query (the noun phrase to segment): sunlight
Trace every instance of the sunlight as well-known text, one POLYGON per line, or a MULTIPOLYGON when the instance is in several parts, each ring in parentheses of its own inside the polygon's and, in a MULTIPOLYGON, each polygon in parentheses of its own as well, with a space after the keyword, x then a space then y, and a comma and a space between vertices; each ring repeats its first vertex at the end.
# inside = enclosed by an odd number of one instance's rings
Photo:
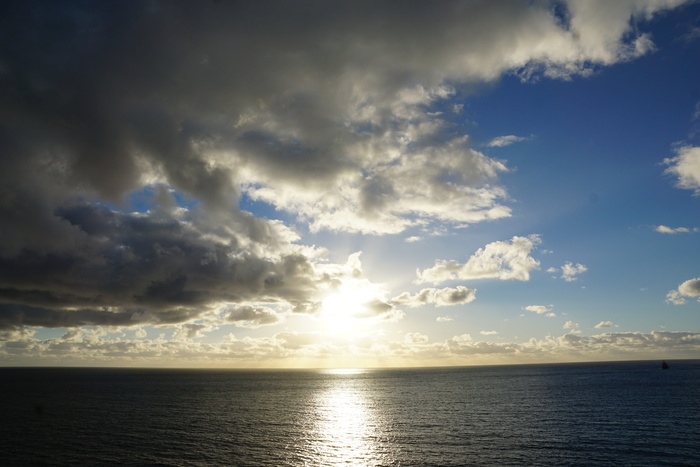
POLYGON ((308 448, 308 452, 312 453, 312 460, 315 465, 381 465, 387 460, 382 447, 377 441, 380 435, 377 428, 382 425, 380 415, 372 406, 372 400, 367 398, 368 390, 365 380, 353 378, 335 378, 339 375, 331 375, 331 379, 327 380, 328 387, 317 395, 315 399, 314 427, 309 437, 311 444, 308 448))
POLYGON ((323 369, 318 371, 323 374, 336 375, 355 375, 367 373, 371 370, 359 368, 330 368, 328 369, 323 369))
POLYGON ((319 317, 324 326, 324 331, 333 334, 340 334, 347 335, 358 331, 361 326, 371 320, 374 314, 369 305, 372 301, 380 297, 381 293, 380 287, 365 280, 346 280, 336 289, 329 293, 323 300, 319 317))

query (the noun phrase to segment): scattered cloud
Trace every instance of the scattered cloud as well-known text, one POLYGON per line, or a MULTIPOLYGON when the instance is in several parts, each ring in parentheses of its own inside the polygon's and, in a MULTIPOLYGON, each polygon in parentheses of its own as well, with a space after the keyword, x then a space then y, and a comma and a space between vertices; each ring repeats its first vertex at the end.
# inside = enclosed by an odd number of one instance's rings
POLYGON ((617 325, 610 321, 602 321, 600 322, 593 327, 597 328, 605 328, 618 327, 617 325))
POLYGON ((480 334, 483 335, 496 335, 499 333, 496 331, 480 331, 480 334))
POLYGON ((545 314, 551 311, 553 307, 553 305, 546 306, 542 305, 529 305, 522 308, 524 310, 533 312, 539 314, 545 314))
POLYGON ((436 318, 437 323, 438 322, 449 322, 454 320, 454 317, 452 316, 440 316, 436 318))
POLYGON ((564 329, 575 329, 579 327, 581 325, 578 323, 576 323, 572 321, 567 321, 563 326, 564 329))
POLYGON ((526 137, 521 137, 513 135, 507 135, 498 137, 497 137, 488 142, 487 145, 489 147, 503 147, 511 145, 518 142, 524 141, 530 139, 526 137))
POLYGON ((575 276, 582 273, 587 271, 588 269, 587 267, 579 263, 575 265, 569 262, 568 262, 561 267, 562 274, 561 278, 562 277, 564 280, 569 282, 577 280, 575 276))
POLYGON ((501 241, 490 243, 476 251, 463 265, 454 260, 437 260, 433 267, 417 272, 417 283, 429 282, 435 284, 452 280, 496 279, 505 280, 516 280, 527 281, 530 277, 530 271, 538 269, 541 263, 530 256, 531 250, 541 242, 539 235, 531 235, 527 237, 514 237, 509 241, 501 241))
MULTIPOLYGON (((679 285, 678 289, 669 291, 666 297, 667 302, 677 305, 682 305, 687 302, 686 297, 700 297, 700 278, 695 278, 686 281, 679 285)), ((700 298, 697 299, 700 303, 700 298)))
POLYGON ((665 171, 666 174, 670 174, 678 177, 677 186, 680 188, 694 190, 696 195, 700 194, 700 147, 682 146, 677 151, 677 156, 664 159, 664 164, 669 166, 665 171))
POLYGON ((672 290, 667 293, 666 298, 666 302, 671 303, 675 305, 683 305, 687 303, 687 301, 683 296, 678 290, 672 290))
POLYGON ((679 227, 673 228, 662 225, 658 225, 653 229, 657 232, 665 234, 687 233, 694 232, 700 232, 700 228, 693 228, 679 227))
POLYGON ((572 282, 578 280, 575 276, 582 273, 587 271, 588 269, 585 265, 578 263, 574 264, 568 261, 560 268, 551 267, 547 269, 547 272, 555 274, 556 273, 561 272, 560 278, 561 278, 568 282, 572 282))
POLYGON ((700 38, 700 27, 694 27, 691 29, 681 37, 681 41, 682 40, 689 43, 694 41, 700 38))
POLYGON ((413 295, 407 292, 405 292, 391 300, 394 304, 412 307, 422 306, 428 304, 433 304, 440 307, 469 303, 476 299, 476 289, 470 288, 463 286, 458 286, 455 288, 444 288, 440 289, 434 288, 426 288, 413 295))

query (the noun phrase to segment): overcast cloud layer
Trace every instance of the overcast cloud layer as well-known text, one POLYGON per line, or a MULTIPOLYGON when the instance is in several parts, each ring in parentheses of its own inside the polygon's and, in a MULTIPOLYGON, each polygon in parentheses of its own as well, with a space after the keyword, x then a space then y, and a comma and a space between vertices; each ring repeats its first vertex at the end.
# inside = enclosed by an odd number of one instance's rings
MULTIPOLYGON (((410 228, 456 227, 505 218, 512 215, 511 200, 499 177, 511 170, 507 163, 479 152, 457 120, 462 109, 447 102, 511 73, 524 80, 576 78, 606 66, 634 59, 654 50, 652 39, 631 25, 682 3, 678 0, 634 0, 570 2, 522 1, 387 2, 377 0, 342 2, 123 2, 12 2, 4 5, 0 18, 0 329, 15 337, 26 327, 72 328, 93 325, 120 327, 189 323, 185 337, 214 328, 190 323, 196 319, 251 328, 283 322, 285 315, 318 313, 320 295, 339 286, 340 279, 362 276, 360 265, 326 263, 323 249, 302 245, 294 226, 254 216, 238 207, 243 196, 289 214, 300 229, 380 235, 401 233, 410 228)), ((418 272, 419 284, 490 278, 525 281, 540 264, 531 254, 542 240, 535 234, 486 244, 463 263, 450 259, 418 272)), ((475 289, 460 285, 455 288, 431 288, 368 304, 367 315, 399 317, 398 307, 464 304, 475 300, 475 289)), ((698 148, 685 147, 665 163, 682 188, 699 191, 698 148)), ((559 272, 567 282, 587 270, 585 265, 566 263, 559 272)), ((527 138, 509 135, 490 142, 500 148, 527 138)), ((676 296, 698 296, 691 281, 680 286, 676 296)), ((445 343, 452 353, 469 348, 459 343, 445 343)))

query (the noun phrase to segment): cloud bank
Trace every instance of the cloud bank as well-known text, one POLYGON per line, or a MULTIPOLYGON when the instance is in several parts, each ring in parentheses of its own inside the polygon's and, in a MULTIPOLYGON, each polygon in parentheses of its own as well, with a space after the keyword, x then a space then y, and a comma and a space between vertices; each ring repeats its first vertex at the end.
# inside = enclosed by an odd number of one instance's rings
POLYGON ((310 362, 316 367, 339 361, 389 363, 394 365, 421 366, 440 364, 471 364, 477 356, 481 362, 504 363, 521 363, 551 361, 583 361, 634 358, 656 358, 660 354, 681 357, 700 350, 700 334, 691 332, 632 332, 606 333, 588 337, 570 333, 558 337, 550 336, 539 340, 534 338, 522 343, 474 341, 469 334, 459 335, 440 341, 433 341, 423 333, 408 333, 398 341, 379 337, 355 339, 351 342, 315 333, 282 332, 269 337, 237 339, 233 334, 217 344, 206 343, 196 339, 167 339, 162 336, 155 338, 134 339, 94 329, 81 329, 69 332, 60 337, 49 339, 36 339, 31 331, 5 333, 0 335, 0 358, 7 362, 19 364, 72 364, 152 366, 156 364, 169 364, 175 357, 182 366, 211 367, 236 365, 241 366, 293 366, 300 361, 310 362))

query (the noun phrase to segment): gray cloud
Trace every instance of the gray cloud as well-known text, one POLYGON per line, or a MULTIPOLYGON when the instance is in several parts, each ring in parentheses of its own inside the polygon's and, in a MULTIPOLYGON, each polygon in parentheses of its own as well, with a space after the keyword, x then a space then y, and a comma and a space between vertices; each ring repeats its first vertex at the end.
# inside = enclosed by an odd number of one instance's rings
POLYGON ((303 254, 293 253, 264 258, 257 255, 233 234, 218 240, 214 235, 218 229, 205 217, 179 217, 120 212, 92 204, 79 203, 56 210, 55 217, 66 224, 65 247, 59 251, 47 252, 41 249, 26 249, 17 255, 0 257, 0 302, 7 304, 0 309, 3 323, 47 326, 51 327, 89 324, 126 325, 150 322, 180 322, 201 314, 217 303, 266 300, 279 301, 301 306, 310 302, 318 280, 312 264, 303 254))
MULTIPOLYGON (((510 216, 506 192, 497 179, 508 167, 470 147, 469 140, 439 106, 448 98, 466 95, 475 83, 494 80, 508 71, 527 76, 567 77, 650 51, 650 40, 630 29, 630 16, 642 18, 676 2, 640 4, 632 11, 603 2, 595 12, 571 2, 568 24, 563 24, 544 2, 442 2, 438 8, 427 3, 385 1, 276 3, 258 2, 49 2, 8 2, 1 11, 0 52, 0 320, 4 325, 69 326, 100 324, 182 322, 200 316, 222 303, 282 302, 297 312, 314 312, 313 294, 320 279, 289 228, 242 212, 238 207, 242 193, 290 213, 314 230, 326 229, 383 234, 434 222, 465 224, 510 216), (143 212, 130 212, 129 194, 153 191, 143 212), (170 190, 192 197, 191 207, 178 209, 170 190), (606 26, 603 39, 593 27, 603 19, 606 26)), ((371 309, 378 315, 392 312, 379 302, 371 309)), ((533 261, 516 277, 525 279, 533 261)))
POLYGON ((410 307, 416 307, 428 304, 434 304, 438 307, 450 306, 472 302, 476 297, 476 289, 463 286, 458 286, 455 288, 444 288, 440 289, 434 288, 426 288, 413 295, 407 292, 404 292, 391 300, 398 305, 406 305, 410 307))
POLYGON ((224 317, 227 322, 232 322, 241 327, 256 328, 262 326, 275 324, 281 320, 279 315, 273 310, 267 307, 257 307, 246 305, 234 306, 227 307, 224 311, 224 317))

